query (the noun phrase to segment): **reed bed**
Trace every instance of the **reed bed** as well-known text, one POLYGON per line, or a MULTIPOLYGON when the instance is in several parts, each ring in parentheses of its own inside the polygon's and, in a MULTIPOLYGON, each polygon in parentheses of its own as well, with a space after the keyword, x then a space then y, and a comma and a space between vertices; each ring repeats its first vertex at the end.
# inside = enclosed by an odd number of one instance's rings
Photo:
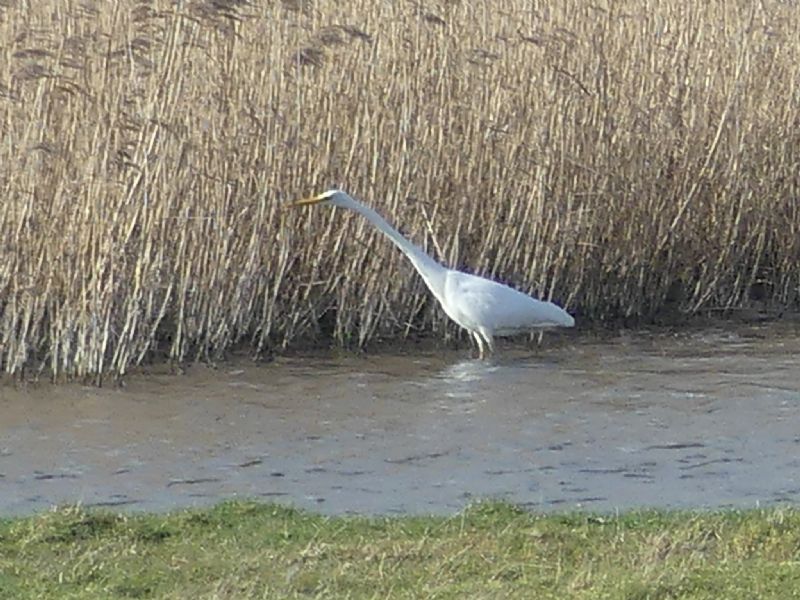
POLYGON ((800 9, 794 1, 727 2, 537 0, 392 2, 318 0, 176 2, 165 0, 119 2, 6 0, 0 3, 0 203, 0 363, 7 374, 38 369, 58 377, 121 373, 144 360, 214 358, 238 344, 258 355, 321 339, 358 347, 376 339, 455 333, 402 256, 361 219, 329 210, 282 211, 284 201, 334 186, 342 187, 382 212, 416 242, 447 264, 502 279, 524 290, 560 302, 585 322, 758 306, 798 307, 800 296, 800 9))

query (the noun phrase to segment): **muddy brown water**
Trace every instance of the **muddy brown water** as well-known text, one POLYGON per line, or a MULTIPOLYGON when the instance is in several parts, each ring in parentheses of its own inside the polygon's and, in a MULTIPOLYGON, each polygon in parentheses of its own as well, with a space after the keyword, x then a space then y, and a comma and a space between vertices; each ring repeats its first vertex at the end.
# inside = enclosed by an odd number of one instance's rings
POLYGON ((280 359, 270 364, 234 363, 215 369, 195 367, 185 375, 135 375, 123 389, 42 385, 0 388, 0 515, 26 514, 66 502, 138 510, 162 510, 210 504, 231 496, 279 501, 329 514, 453 513, 475 499, 500 498, 538 510, 582 509, 604 511, 641 507, 747 507, 800 501, 800 326, 778 325, 676 333, 628 333, 605 339, 550 335, 539 348, 507 344, 491 363, 468 359, 468 350, 341 357, 320 355, 280 359))

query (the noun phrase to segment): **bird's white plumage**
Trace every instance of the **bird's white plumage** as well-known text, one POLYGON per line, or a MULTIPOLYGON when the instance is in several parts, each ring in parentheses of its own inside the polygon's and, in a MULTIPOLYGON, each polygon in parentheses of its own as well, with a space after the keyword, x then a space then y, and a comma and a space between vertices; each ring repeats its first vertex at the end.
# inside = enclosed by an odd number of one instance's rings
POLYGON ((513 334, 539 328, 561 326, 570 327, 574 325, 574 319, 562 309, 552 303, 540 301, 500 283, 473 275, 452 270, 447 273, 445 292, 446 305, 454 308, 451 318, 464 327, 471 330, 485 329, 491 334, 500 336, 513 334))
POLYGON ((541 328, 574 326, 574 319, 565 310, 550 302, 538 300, 501 283, 478 276, 449 269, 438 263, 409 241, 387 223, 378 213, 339 190, 330 190, 314 197, 292 203, 298 205, 325 203, 359 212, 388 237, 410 260, 450 318, 462 327, 468 330, 477 343, 482 358, 486 349, 493 351, 493 336, 505 336, 541 328))

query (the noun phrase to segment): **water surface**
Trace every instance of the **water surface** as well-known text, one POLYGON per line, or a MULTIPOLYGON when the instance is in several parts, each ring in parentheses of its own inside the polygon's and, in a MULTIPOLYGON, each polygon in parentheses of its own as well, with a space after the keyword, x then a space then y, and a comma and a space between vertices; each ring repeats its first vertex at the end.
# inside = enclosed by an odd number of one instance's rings
POLYGON ((603 511, 640 507, 747 507, 800 500, 800 326, 774 325, 678 333, 628 333, 603 339, 546 335, 542 346, 506 345, 491 363, 468 359, 468 350, 338 357, 321 355, 280 359, 264 366, 241 361, 215 369, 195 366, 185 375, 136 375, 122 388, 40 385, 0 389, 0 515, 28 513, 62 503, 154 510, 209 504, 231 496, 273 500, 332 514, 451 513, 478 498, 501 498, 539 510, 589 509, 603 511))

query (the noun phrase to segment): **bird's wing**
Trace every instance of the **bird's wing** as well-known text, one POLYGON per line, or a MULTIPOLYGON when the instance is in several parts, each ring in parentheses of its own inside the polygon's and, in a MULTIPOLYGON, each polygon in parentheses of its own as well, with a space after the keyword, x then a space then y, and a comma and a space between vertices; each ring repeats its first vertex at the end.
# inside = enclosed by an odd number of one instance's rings
POLYGON ((549 302, 540 301, 500 283, 470 274, 452 271, 448 280, 448 289, 447 300, 454 312, 458 312, 458 317, 451 315, 457 322, 470 329, 484 329, 493 334, 501 335, 530 330, 534 328, 569 324, 570 317, 559 307, 549 302))

